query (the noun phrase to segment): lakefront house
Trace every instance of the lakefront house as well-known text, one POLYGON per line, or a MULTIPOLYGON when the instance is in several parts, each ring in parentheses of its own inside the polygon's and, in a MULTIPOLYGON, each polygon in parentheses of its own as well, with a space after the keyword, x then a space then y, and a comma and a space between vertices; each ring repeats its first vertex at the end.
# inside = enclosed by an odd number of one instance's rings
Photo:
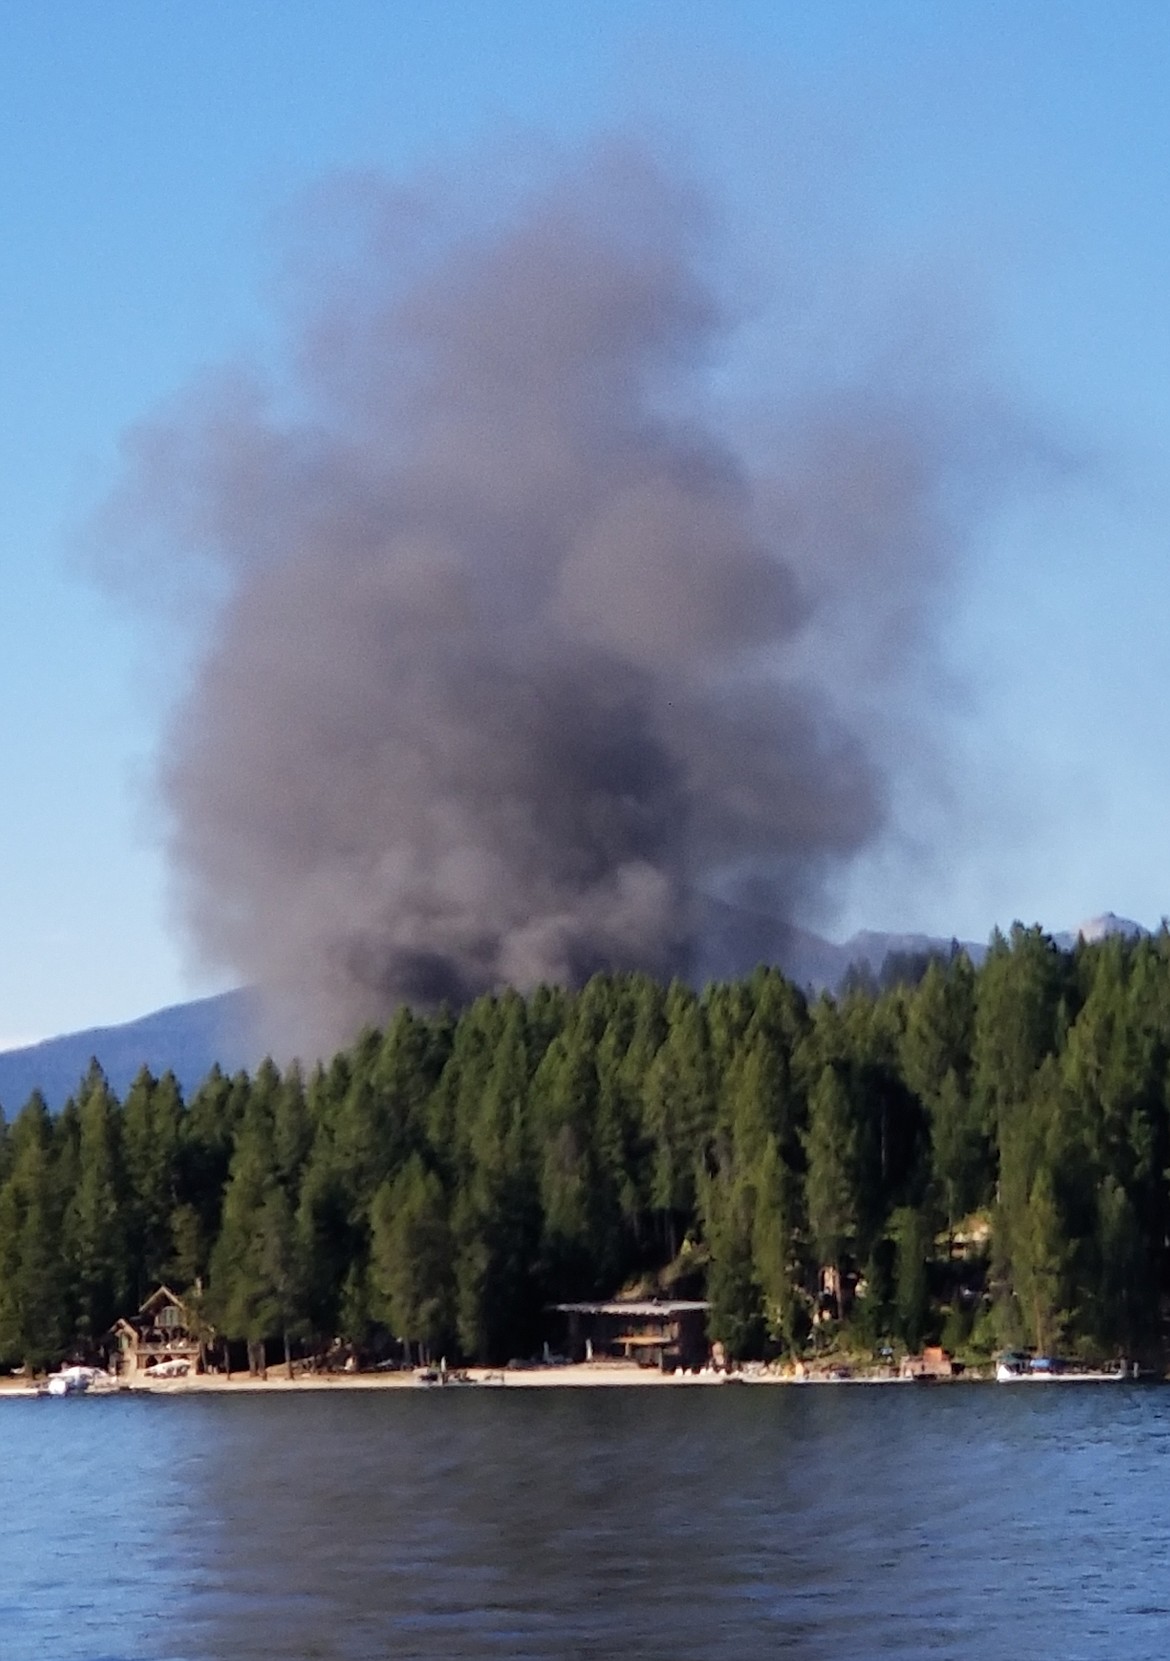
POLYGON ((177 1376, 202 1369, 202 1346, 191 1313, 181 1298, 165 1286, 160 1286, 146 1300, 135 1315, 118 1319, 109 1335, 110 1352, 109 1367, 118 1377, 127 1381, 143 1376, 177 1376))
POLYGON ((612 1359, 630 1360, 666 1371, 703 1366, 709 1355, 706 1327, 709 1303, 695 1300, 616 1299, 605 1301, 574 1302, 552 1305, 552 1312, 564 1321, 562 1341, 566 1353, 573 1361, 612 1359))

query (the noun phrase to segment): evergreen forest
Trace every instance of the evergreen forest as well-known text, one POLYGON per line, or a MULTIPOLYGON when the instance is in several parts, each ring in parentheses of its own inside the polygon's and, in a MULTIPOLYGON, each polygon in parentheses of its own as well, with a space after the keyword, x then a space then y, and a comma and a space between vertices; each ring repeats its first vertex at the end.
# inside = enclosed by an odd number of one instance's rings
POLYGON ((120 1101, 95 1063, 56 1117, 36 1093, 0 1130, 0 1365, 36 1367, 98 1354, 104 1334, 162 1281, 184 1294, 215 1341, 312 1354, 447 1356, 496 1364, 538 1352, 550 1302, 628 1292, 699 1295, 710 1299, 709 1331, 735 1358, 847 1348, 885 1353, 936 1341, 971 1357, 1020 1343, 1089 1359, 1162 1356, 1170 1281, 1170 934, 1058 948, 1039 929, 1016 926, 977 970, 963 951, 857 978, 839 996, 810 999, 773 968, 699 991, 635 974, 598 975, 574 993, 552 987, 482 998, 460 1012, 398 1013, 313 1071, 265 1062, 250 1074, 211 1073, 186 1101, 173 1076, 142 1073, 120 1101))

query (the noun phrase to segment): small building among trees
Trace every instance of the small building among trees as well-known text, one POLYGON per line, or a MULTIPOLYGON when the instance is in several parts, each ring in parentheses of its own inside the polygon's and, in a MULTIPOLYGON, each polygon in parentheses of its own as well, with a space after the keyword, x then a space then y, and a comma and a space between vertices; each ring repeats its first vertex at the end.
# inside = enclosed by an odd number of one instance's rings
POLYGON ((110 1332, 110 1370, 120 1378, 129 1381, 165 1368, 178 1374, 184 1370, 195 1372, 202 1369, 203 1347, 192 1313, 181 1299, 165 1285, 157 1288, 134 1316, 120 1318, 110 1332))
POLYGON ((950 1378, 960 1371, 949 1352, 938 1346, 926 1346, 920 1355, 908 1354, 902 1358, 899 1373, 902 1378, 919 1379, 931 1379, 950 1378))
POLYGON ((706 1301, 617 1299, 612 1301, 563 1303, 552 1306, 554 1312, 566 1319, 565 1351, 575 1362, 591 1358, 635 1360, 643 1366, 656 1366, 666 1371, 702 1366, 709 1354, 706 1324, 710 1306, 706 1301))

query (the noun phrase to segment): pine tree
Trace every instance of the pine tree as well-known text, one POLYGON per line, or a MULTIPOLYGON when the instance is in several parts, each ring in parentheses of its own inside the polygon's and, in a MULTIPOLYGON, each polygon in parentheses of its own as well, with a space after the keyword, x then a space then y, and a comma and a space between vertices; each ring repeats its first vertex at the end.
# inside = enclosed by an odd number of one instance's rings
MULTIPOLYGON (((131 1301, 139 1306, 156 1286, 170 1279, 176 1266, 175 1216, 178 1203, 177 1188, 183 1105, 177 1080, 169 1071, 159 1081, 144 1067, 133 1082, 121 1111, 121 1146, 125 1177, 125 1230, 131 1301)), ((188 1233, 183 1270, 198 1274, 197 1249, 188 1233)))
POLYGON ((753 1249, 753 1225, 756 1196, 746 1182, 706 1176, 701 1180, 702 1216, 710 1254, 710 1267, 708 1276, 709 1336, 722 1343, 730 1359, 739 1359, 760 1354, 765 1335, 765 1313, 761 1289, 756 1276, 753 1249))
POLYGON ((232 1159, 221 1228, 211 1260, 210 1314, 226 1337, 247 1341, 250 1371, 263 1371, 265 1339, 282 1336, 287 1361, 290 1335, 303 1326, 306 1300, 302 1251, 294 1227, 295 1199, 281 1182, 276 1159, 275 1127, 280 1091, 279 1076, 267 1064, 261 1068, 247 1104, 232 1159))
POLYGON ((529 1122, 530 1065, 536 1051, 522 1005, 516 1000, 507 1007, 492 1065, 482 1095, 468 1123, 451 1219, 455 1250, 455 1305, 459 1345, 465 1355, 495 1363, 531 1351, 537 1341, 542 1295, 538 1266, 542 1222, 536 1162, 529 1122))
POLYGON ((417 1344, 419 1358, 423 1363, 444 1350, 454 1335, 453 1243, 448 1218, 446 1197, 436 1174, 427 1171, 416 1154, 393 1181, 384 1183, 376 1195, 372 1207, 370 1278, 375 1312, 404 1342, 417 1344))
POLYGON ((798 1209, 801 1185, 798 1175, 786 1161, 775 1137, 769 1137, 759 1161, 752 1239, 754 1277, 760 1291, 765 1326, 769 1339, 794 1349, 804 1333, 803 1277, 799 1243, 800 1234, 798 1209))
POLYGON ((67 1279, 61 1253, 61 1225, 64 1206, 55 1161, 54 1132, 43 1097, 36 1091, 11 1127, 9 1176, 0 1190, 0 1356, 11 1364, 22 1363, 32 1372, 60 1359, 70 1339, 66 1308, 67 1279))
POLYGON ((216 1065, 191 1098, 190 1105, 182 1117, 176 1159, 176 1199, 170 1228, 176 1251, 175 1278, 188 1288, 209 1275, 211 1252, 221 1230, 222 1211, 235 1140, 250 1094, 250 1080, 243 1072, 228 1080, 216 1065))
POLYGON ((822 1266, 832 1271, 840 1317, 847 1315, 844 1267, 845 1255, 856 1242, 860 1215, 858 1160, 858 1127, 852 1102, 836 1068, 825 1066, 810 1097, 806 1150, 807 1158, 806 1201, 810 1233, 822 1266))
POLYGON ((672 1257, 677 1253, 681 1228, 696 1212, 698 1179, 715 1119, 715 1082, 703 1009, 692 993, 677 983, 671 987, 666 1002, 667 1033, 646 1074, 643 1099, 644 1123, 653 1154, 651 1199, 662 1226, 663 1237, 672 1257))
POLYGON ((899 1335, 910 1351, 917 1351, 921 1346, 925 1335, 929 1306, 928 1264, 933 1248, 932 1232, 923 1211, 912 1206, 896 1209, 891 1218, 891 1231, 896 1248, 894 1302, 899 1335))
MULTIPOLYGON (((1013 1112, 1002 1143, 1000 1194, 995 1216, 996 1273, 1002 1293, 1010 1293, 1027 1339, 1045 1352, 1058 1341, 1070 1314, 1068 1275, 1074 1247, 1062 1210, 1057 1184, 1070 1181, 1065 1157, 1074 1151, 1069 1135, 1069 1104, 1055 1059, 1049 1056, 1040 1067, 1025 1098, 1013 1112)), ((1012 1332, 1011 1307, 1003 1311, 1009 1336, 1012 1332)))
POLYGON ((124 1219, 124 1195, 115 1100, 103 1074, 96 1068, 90 1071, 78 1109, 80 1134, 77 1184, 64 1215, 64 1244, 75 1298, 74 1328, 84 1344, 92 1348, 100 1342, 126 1304, 131 1279, 124 1219))
POLYGON ((987 1134, 1001 1143, 1013 1114, 1027 1099, 1033 1080, 1044 1060, 1056 1052, 1067 1019, 1068 967, 1051 940, 1037 928, 1026 929, 1014 923, 1009 943, 996 931, 978 979, 972 1053, 973 1091, 987 1134))
POLYGON ((598 1077, 589 1037, 573 1024, 550 1044, 532 1082, 529 1103, 539 1154, 539 1193, 543 1217, 542 1266, 546 1293, 553 1298, 568 1298, 600 1291, 619 1271, 621 1259, 620 1208, 617 1193, 607 1184, 594 1139, 598 1113, 598 1077))

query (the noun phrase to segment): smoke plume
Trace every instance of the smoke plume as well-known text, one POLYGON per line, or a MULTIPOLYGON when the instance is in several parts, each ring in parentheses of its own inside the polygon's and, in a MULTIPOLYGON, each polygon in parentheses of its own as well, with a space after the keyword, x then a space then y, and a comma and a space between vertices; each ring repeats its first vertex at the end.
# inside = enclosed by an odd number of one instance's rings
POLYGON ((883 831, 889 791, 873 689, 917 652, 915 616, 948 551, 939 506, 953 461, 923 400, 840 376, 805 400, 781 388, 767 421, 712 413, 712 374, 727 351, 731 325, 705 272, 712 252, 702 204, 643 160, 597 155, 522 204, 450 231, 438 200, 364 182, 362 250, 322 266, 293 335, 283 382, 238 369, 209 379, 132 434, 118 514, 182 559, 212 559, 220 605, 167 741, 161 780, 184 913, 201 954, 263 987, 301 1053, 320 1053, 403 1000, 427 1004, 509 984, 576 982, 601 966, 704 973, 714 915, 798 917, 832 874, 883 831))

